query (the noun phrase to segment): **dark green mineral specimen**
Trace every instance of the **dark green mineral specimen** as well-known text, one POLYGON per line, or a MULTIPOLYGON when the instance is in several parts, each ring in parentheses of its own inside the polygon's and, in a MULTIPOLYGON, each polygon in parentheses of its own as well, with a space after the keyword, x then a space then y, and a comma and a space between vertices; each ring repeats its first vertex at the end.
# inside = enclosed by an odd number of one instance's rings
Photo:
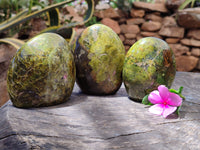
POLYGON ((75 65, 73 55, 71 50, 68 44, 65 39, 58 35, 53 33, 45 33, 37 36, 31 39, 21 47, 13 58, 9 67, 7 76, 7 80, 8 92, 11 100, 14 106, 23 108, 44 106, 48 106, 64 102, 70 97, 75 81, 75 65))
POLYGON ((75 52, 75 60, 77 72, 77 82, 79 86, 84 93, 96 95, 101 95, 114 94, 120 88, 122 81, 122 74, 123 64, 125 56, 125 52, 124 47, 120 39, 116 33, 110 28, 104 25, 96 24, 85 29, 77 40, 75 52))
POLYGON ((175 60, 174 55, 172 51, 166 42, 160 39, 152 37, 147 37, 141 39, 134 44, 129 50, 126 55, 123 70, 123 80, 128 94, 131 99, 138 101, 142 101, 142 99, 145 95, 150 93, 151 91, 156 90, 159 85, 165 85, 169 88, 171 85, 174 79, 176 71, 175 60))

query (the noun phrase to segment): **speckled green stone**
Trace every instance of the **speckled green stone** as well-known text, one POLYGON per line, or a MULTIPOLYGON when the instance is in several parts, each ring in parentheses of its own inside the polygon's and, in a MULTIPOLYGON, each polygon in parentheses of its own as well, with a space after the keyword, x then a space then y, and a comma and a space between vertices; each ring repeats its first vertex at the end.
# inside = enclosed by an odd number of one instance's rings
POLYGON ((13 58, 9 67, 7 76, 7 80, 8 92, 11 100, 14 106, 23 108, 44 106, 48 106, 64 102, 70 97, 75 81, 75 64, 73 55, 69 46, 65 39, 58 35, 54 33, 45 33, 37 36, 31 39, 21 47, 13 58))
POLYGON ((77 40, 75 52, 75 58, 77 73, 76 80, 79 86, 84 93, 96 95, 103 95, 114 94, 120 88, 122 81, 122 74, 123 64, 125 56, 125 52, 124 47, 120 39, 116 33, 110 28, 104 25, 99 24, 95 24, 85 29, 77 40))
POLYGON ((130 98, 137 101, 141 101, 144 96, 154 90, 160 85, 165 85, 169 88, 171 85, 175 77, 176 69, 174 54, 166 42, 160 39, 152 37, 147 37, 141 39, 134 44, 129 50, 126 55, 123 70, 123 79, 126 89, 127 92, 130 98))

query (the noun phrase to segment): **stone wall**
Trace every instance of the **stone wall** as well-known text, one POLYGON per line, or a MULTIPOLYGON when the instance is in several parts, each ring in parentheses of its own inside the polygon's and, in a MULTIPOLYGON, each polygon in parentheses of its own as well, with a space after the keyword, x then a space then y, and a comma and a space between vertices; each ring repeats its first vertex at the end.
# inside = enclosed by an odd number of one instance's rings
POLYGON ((7 91, 6 77, 7 73, 7 69, 10 63, 10 61, 13 55, 15 54, 16 50, 16 49, 11 46, 3 44, 0 44, 0 106, 2 105, 9 99, 7 91))
POLYGON ((176 20, 176 14, 170 10, 168 10, 164 2, 154 3, 134 2, 133 7, 129 15, 125 14, 121 11, 110 8, 104 10, 100 10, 95 12, 95 16, 101 20, 101 23, 111 27, 119 36, 123 42, 125 47, 126 51, 138 40, 144 37, 152 36, 153 37, 157 37, 166 41, 170 46, 174 52, 176 59, 177 71, 195 71, 199 72, 200 70, 200 29, 186 29, 179 26, 176 20))

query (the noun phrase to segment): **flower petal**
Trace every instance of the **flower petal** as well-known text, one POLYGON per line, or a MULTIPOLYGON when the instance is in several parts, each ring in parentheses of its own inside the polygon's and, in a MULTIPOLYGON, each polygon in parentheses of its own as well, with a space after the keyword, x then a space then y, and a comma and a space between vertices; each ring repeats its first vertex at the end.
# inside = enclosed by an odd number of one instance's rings
POLYGON ((164 118, 165 116, 165 118, 169 115, 176 111, 177 107, 174 107, 166 105, 165 106, 163 113, 162 114, 164 118))
POLYGON ((152 114, 162 115, 165 107, 163 104, 156 104, 154 105, 149 108, 149 112, 154 113, 152 114))
POLYGON ((151 92, 148 97, 148 100, 153 104, 158 104, 163 102, 161 97, 160 96, 159 91, 155 90, 156 91, 151 92))
POLYGON ((167 87, 163 85, 160 85, 158 88, 159 93, 163 101, 167 100, 169 96, 170 93, 167 87))
POLYGON ((171 106, 180 106, 182 102, 182 98, 177 94, 173 93, 170 93, 168 99, 167 104, 171 106))

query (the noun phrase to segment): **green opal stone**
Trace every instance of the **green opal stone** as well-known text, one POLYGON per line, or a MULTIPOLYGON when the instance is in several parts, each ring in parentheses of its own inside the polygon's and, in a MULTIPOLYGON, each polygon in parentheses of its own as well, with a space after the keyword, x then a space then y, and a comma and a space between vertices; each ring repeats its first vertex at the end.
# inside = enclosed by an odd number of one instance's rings
POLYGON ((58 35, 54 33, 45 33, 37 36, 31 39, 27 42, 18 50, 16 54, 13 58, 9 67, 7 77, 7 82, 8 92, 11 100, 14 106, 24 108, 33 107, 48 106, 61 103, 66 101, 70 97, 75 81, 75 64, 73 55, 69 46, 65 39, 58 35))
POLYGON ((156 90, 159 85, 165 85, 169 88, 172 84, 173 80, 174 80, 176 71, 175 58, 173 53, 171 49, 166 42, 160 39, 152 37, 147 37, 141 39, 134 44, 129 50, 125 58, 123 70, 123 79, 127 93, 131 99, 141 102, 143 97, 147 94, 149 94, 151 91, 156 90))
POLYGON ((123 64, 125 56, 125 50, 123 45, 120 39, 116 33, 110 28, 104 25, 99 24, 95 24, 85 29, 77 40, 75 52, 75 60, 77 72, 76 76, 76 80, 79 86, 84 93, 96 95, 101 95, 114 94, 120 88, 122 81, 122 74, 123 64))

